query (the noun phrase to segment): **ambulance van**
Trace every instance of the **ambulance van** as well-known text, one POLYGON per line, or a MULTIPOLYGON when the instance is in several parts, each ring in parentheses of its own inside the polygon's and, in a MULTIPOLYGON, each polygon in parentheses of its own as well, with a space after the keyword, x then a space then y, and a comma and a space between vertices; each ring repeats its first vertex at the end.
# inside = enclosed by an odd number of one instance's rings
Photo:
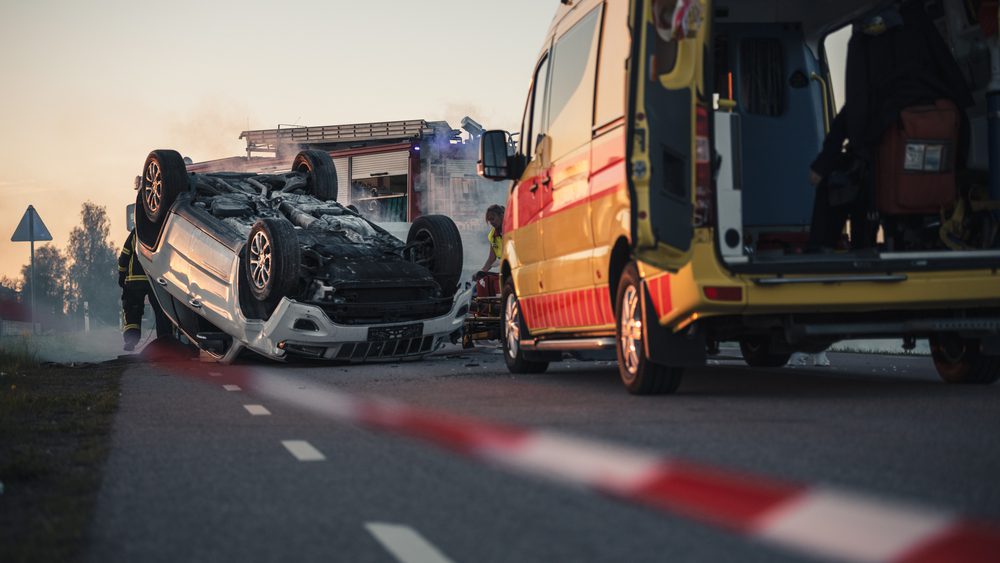
POLYGON ((850 215, 842 236, 827 248, 809 247, 816 191, 809 170, 838 114, 834 87, 843 74, 830 72, 834 47, 843 55, 847 36, 896 32, 907 4, 853 0, 561 0, 532 73, 520 132, 488 131, 482 137, 478 172, 491 180, 514 180, 503 223, 502 290, 502 344, 507 367, 514 373, 538 373, 567 355, 617 357, 621 379, 629 393, 672 393, 678 388, 685 368, 700 365, 725 342, 736 342, 749 366, 783 367, 795 351, 818 352, 843 339, 899 338, 906 349, 927 338, 938 373, 946 382, 990 384, 1000 378, 1000 237, 997 223, 998 109, 995 91, 1000 91, 995 0, 921 0, 927 40, 943 41, 974 102, 960 106, 931 98, 900 113, 879 145, 878 169, 868 171, 873 202, 864 213, 850 215), (850 238, 851 222, 873 224, 878 234, 866 245, 850 238))

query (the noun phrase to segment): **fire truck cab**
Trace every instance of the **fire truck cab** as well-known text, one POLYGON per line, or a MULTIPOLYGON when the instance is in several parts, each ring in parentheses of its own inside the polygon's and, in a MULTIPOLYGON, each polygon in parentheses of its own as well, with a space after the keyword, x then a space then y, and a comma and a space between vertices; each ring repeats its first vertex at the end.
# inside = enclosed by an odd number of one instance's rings
POLYGON ((1000 91, 996 1, 910 0, 911 2, 735 0, 562 0, 532 72, 517 149, 511 153, 509 132, 487 131, 482 138, 478 171, 486 178, 513 181, 503 228, 502 340, 507 368, 516 373, 540 372, 567 353, 615 353, 624 387, 636 394, 675 392, 686 367, 701 365, 721 341, 736 341, 750 366, 783 366, 794 351, 817 352, 842 339, 899 337, 907 346, 928 337, 939 374, 950 383, 993 383, 1000 377, 1000 237, 998 231, 1000 113, 991 109, 1000 91), (961 109, 968 121, 966 146, 953 139, 910 135, 902 115, 893 127, 897 150, 880 159, 875 190, 898 195, 895 205, 879 206, 877 243, 865 246, 853 240, 818 253, 807 248, 817 190, 810 183, 810 169, 837 114, 828 45, 865 17, 882 26, 873 32, 893 33, 898 11, 917 1, 930 22, 926 38, 945 41, 976 103, 961 109), (912 182, 932 182, 935 197, 914 195, 912 182))

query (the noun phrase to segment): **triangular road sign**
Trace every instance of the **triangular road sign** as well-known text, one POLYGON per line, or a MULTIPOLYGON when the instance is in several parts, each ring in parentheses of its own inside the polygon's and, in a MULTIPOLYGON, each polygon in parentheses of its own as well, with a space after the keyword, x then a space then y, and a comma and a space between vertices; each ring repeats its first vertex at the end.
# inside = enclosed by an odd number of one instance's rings
POLYGON ((11 238, 11 242, 51 241, 53 238, 37 213, 30 204, 11 238))

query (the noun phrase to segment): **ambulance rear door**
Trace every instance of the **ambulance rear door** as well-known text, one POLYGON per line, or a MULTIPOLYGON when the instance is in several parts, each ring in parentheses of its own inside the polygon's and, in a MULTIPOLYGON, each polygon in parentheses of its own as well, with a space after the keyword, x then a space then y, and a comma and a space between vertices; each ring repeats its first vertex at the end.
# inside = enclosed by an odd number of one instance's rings
POLYGON ((708 167, 710 148, 707 133, 707 107, 702 107, 699 120, 699 99, 704 97, 704 61, 709 31, 711 0, 634 0, 631 15, 633 44, 628 86, 629 98, 627 157, 630 167, 630 179, 632 247, 635 256, 646 263, 675 272, 690 261, 695 224, 696 179, 703 180, 708 167))

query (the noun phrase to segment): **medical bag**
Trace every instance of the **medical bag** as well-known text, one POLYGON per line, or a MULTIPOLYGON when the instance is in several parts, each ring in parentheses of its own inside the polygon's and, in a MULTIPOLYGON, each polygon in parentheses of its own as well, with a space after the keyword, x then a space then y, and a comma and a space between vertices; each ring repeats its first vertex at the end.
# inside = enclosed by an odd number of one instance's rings
POLYGON ((939 100, 932 105, 912 106, 901 111, 899 121, 885 132, 879 151, 878 168, 877 206, 880 214, 887 215, 936 214, 953 204, 957 198, 956 177, 955 171, 960 121, 959 110, 950 100, 939 100))

